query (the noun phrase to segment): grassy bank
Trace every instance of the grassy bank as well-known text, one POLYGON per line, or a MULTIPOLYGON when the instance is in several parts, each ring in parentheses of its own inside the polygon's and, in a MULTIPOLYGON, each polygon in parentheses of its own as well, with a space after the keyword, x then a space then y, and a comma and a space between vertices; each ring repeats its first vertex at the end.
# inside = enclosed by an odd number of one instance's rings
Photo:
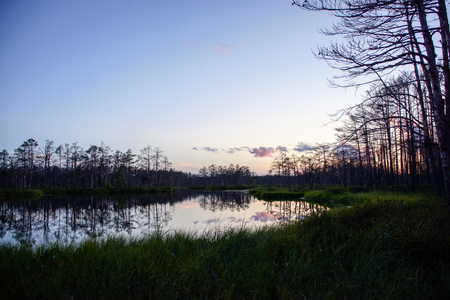
POLYGON ((175 189, 167 187, 142 188, 124 188, 108 187, 106 188, 46 188, 41 190, 47 195, 100 195, 123 194, 144 194, 167 193, 173 193, 175 189))
POLYGON ((304 196, 304 192, 305 191, 296 189, 292 190, 288 190, 287 188, 255 188, 249 190, 249 194, 252 195, 261 200, 269 201, 282 200, 300 200, 300 198, 304 196))
POLYGON ((423 191, 418 192, 379 190, 367 190, 356 187, 349 187, 345 188, 341 187, 330 187, 325 189, 308 191, 304 193, 304 199, 311 200, 330 207, 336 207, 344 205, 352 205, 370 202, 374 203, 379 201, 383 201, 387 200, 392 201, 409 203, 410 202, 429 201, 433 201, 435 198, 433 191, 424 189, 423 191))
POLYGON ((197 190, 216 191, 221 191, 240 190, 247 190, 253 187, 251 186, 192 186, 188 188, 191 190, 197 190))
POLYGON ((31 199, 29 200, 37 199, 43 196, 44 195, 44 191, 37 189, 0 189, 0 201, 6 201, 22 199, 31 199))
POLYGON ((180 234, 173 236, 154 236, 138 240, 110 239, 103 242, 88 241, 78 246, 65 248, 54 246, 34 250, 28 247, 0 246, 0 289, 5 299, 40 298, 82 298, 99 299, 120 298, 203 299, 207 298, 236 299, 413 299, 421 298, 434 299, 447 299, 450 292, 450 218, 443 202, 398 203, 393 201, 368 203, 332 213, 328 212, 313 216, 301 222, 254 232, 244 230, 224 233, 211 233, 206 239, 187 234, 180 234))
POLYGON ((121 188, 109 187, 107 188, 53 188, 31 189, 4 189, 0 190, 0 201, 23 200, 30 200, 37 199, 45 195, 56 195, 60 196, 71 195, 104 195, 127 194, 145 194, 168 193, 172 193, 176 190, 167 187, 147 188, 121 188))
POLYGON ((289 189, 281 187, 260 187, 249 190, 249 194, 266 201, 299 200, 303 199, 311 202, 315 202, 330 207, 337 207, 346 206, 371 202, 373 203, 386 200, 400 202, 408 202, 431 201, 435 200, 435 195, 432 189, 424 188, 418 191, 396 190, 370 190, 359 187, 340 187, 333 186, 325 188, 311 190, 304 188, 295 188, 289 189))

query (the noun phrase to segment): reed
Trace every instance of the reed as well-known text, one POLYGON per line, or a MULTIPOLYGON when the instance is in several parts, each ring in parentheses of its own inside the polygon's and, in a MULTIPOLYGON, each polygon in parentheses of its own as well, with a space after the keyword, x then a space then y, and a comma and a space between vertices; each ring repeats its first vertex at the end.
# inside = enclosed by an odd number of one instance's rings
POLYGON ((432 202, 407 202, 388 201, 370 202, 350 208, 316 214, 300 222, 291 223, 275 228, 229 230, 224 232, 210 232, 200 235, 193 233, 159 234, 140 239, 110 238, 103 240, 88 240, 79 245, 65 247, 54 245, 35 249, 25 245, 15 247, 6 245, 0 247, 0 286, 4 299, 45 298, 78 298, 108 299, 112 298, 217 299, 345 299, 410 299, 414 298, 443 299, 450 294, 450 217, 443 201, 432 202))

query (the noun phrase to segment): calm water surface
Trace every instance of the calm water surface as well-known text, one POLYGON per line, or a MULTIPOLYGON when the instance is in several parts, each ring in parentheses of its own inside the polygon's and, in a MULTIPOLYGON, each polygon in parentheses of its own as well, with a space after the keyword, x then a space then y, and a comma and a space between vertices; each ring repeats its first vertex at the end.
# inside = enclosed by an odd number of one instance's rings
POLYGON ((301 219, 315 211, 324 209, 317 205, 305 202, 283 201, 269 202, 261 201, 243 191, 207 192, 184 190, 179 190, 172 195, 94 196, 76 197, 72 196, 56 197, 44 197, 38 200, 9 202, 0 203, 0 244, 9 243, 16 244, 25 242, 38 246, 57 242, 64 245, 72 243, 78 243, 87 238, 112 236, 141 237, 157 232, 168 234, 178 231, 186 231, 200 235, 213 231, 223 231, 233 228, 255 228, 274 225, 279 223, 301 219))

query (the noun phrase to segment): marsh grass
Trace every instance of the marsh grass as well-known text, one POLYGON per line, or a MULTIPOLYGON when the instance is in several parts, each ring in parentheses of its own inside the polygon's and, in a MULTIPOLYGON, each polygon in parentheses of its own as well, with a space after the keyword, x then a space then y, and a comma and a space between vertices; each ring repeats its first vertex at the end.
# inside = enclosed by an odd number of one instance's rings
POLYGON ((110 238, 102 241, 88 240, 79 245, 66 247, 55 245, 34 249, 28 246, 1 246, 0 251, 0 289, 5 299, 41 298, 76 299, 146 298, 175 299, 368 299, 408 299, 417 298, 442 299, 450 296, 450 218, 443 202, 425 203, 401 203, 394 201, 384 201, 356 206, 330 213, 315 214, 301 222, 291 223, 275 228, 229 230, 224 232, 209 232, 202 236, 191 233, 178 233, 171 235, 154 235, 139 239, 110 238))
POLYGON ((381 201, 391 201, 408 203, 433 201, 436 197, 432 191, 426 190, 419 192, 396 191, 382 190, 373 190, 371 191, 353 187, 347 188, 332 187, 324 189, 308 191, 304 193, 304 199, 311 200, 330 207, 335 207, 367 203, 375 203, 381 201))
POLYGON ((249 194, 252 195, 261 200, 268 201, 291 200, 300 200, 300 198, 304 196, 304 191, 300 189, 294 189, 290 190, 286 188, 254 188, 249 190, 249 194))

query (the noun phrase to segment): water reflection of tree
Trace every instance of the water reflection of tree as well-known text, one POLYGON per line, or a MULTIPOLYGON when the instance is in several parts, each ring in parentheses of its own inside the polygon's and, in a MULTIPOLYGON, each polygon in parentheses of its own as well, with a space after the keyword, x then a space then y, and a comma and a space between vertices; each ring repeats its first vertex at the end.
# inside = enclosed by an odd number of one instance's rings
POLYGON ((35 201, 5 202, 0 203, 0 238, 4 238, 8 231, 14 240, 30 243, 34 243, 40 238, 44 243, 59 241, 64 243, 81 240, 85 237, 100 237, 109 235, 120 234, 130 235, 134 229, 140 229, 148 233, 152 233, 156 231, 162 232, 172 218, 173 211, 170 207, 169 196, 143 195, 128 197, 99 197, 95 196, 85 197, 46 197, 35 201))
POLYGON ((313 204, 308 202, 302 201, 274 201, 266 203, 266 208, 267 212, 273 215, 277 220, 282 221, 286 221, 293 220, 302 219, 312 214, 312 213, 319 212, 325 209, 324 207, 317 204, 313 204))
POLYGON ((238 192, 217 192, 213 193, 205 193, 201 194, 196 197, 200 203, 200 207, 204 209, 208 209, 214 212, 218 210, 221 211, 228 210, 232 211, 236 210, 237 211, 244 210, 249 208, 251 203, 256 201, 256 199, 246 193, 238 192))

